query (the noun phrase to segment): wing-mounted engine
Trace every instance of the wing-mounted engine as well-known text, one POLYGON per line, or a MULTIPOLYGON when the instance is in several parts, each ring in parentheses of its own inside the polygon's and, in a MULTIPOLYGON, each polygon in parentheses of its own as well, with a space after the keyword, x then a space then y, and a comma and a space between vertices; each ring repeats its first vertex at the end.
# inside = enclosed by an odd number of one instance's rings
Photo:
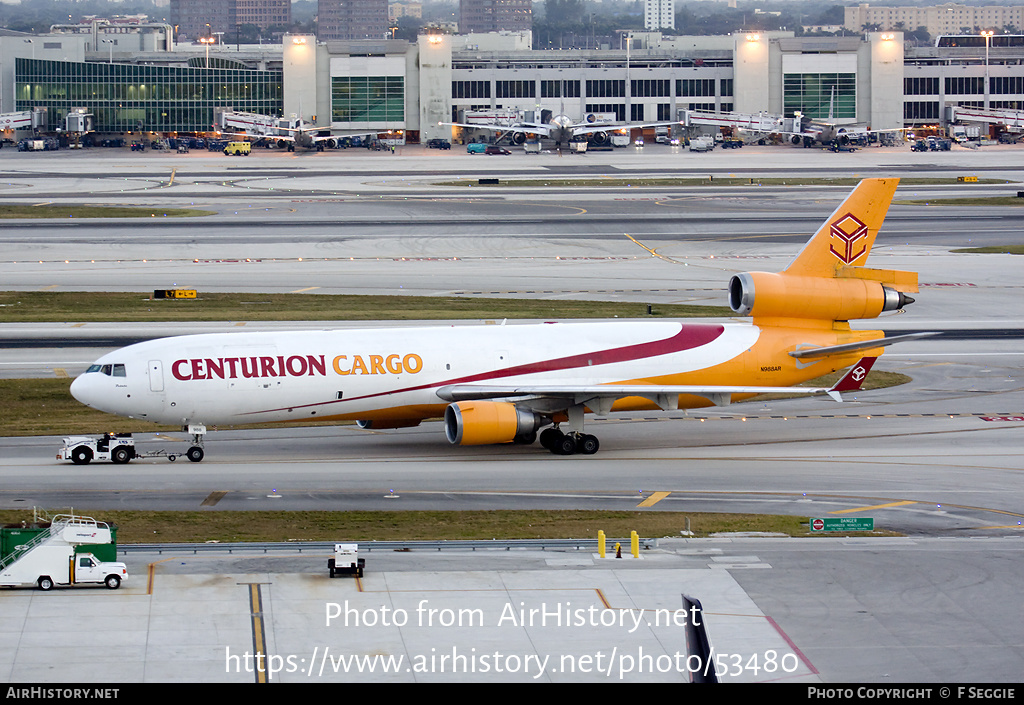
POLYGON ((514 403, 487 401, 464 401, 451 404, 446 408, 444 418, 446 435, 450 443, 460 445, 476 445, 531 441, 538 428, 543 425, 542 417, 531 411, 519 408, 514 403))

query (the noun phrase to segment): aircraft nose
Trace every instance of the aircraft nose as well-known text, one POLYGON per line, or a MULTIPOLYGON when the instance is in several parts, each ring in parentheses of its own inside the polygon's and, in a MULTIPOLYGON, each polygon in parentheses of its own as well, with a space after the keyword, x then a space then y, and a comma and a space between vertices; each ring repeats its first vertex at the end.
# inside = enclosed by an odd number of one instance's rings
POLYGON ((93 406, 94 395, 90 393, 90 386, 89 381, 84 375, 80 375, 70 384, 70 393, 79 402, 88 406, 93 406))

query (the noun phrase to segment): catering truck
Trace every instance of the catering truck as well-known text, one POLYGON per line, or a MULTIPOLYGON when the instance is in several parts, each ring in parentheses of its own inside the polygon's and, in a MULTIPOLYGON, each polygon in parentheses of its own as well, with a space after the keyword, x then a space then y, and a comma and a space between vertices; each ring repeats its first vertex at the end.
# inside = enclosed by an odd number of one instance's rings
POLYGON ((116 545, 111 527, 90 517, 58 514, 48 525, 28 526, 7 526, 0 530, 2 551, 0 555, 0 586, 15 587, 35 586, 45 591, 57 586, 87 585, 104 585, 110 589, 117 589, 128 576, 125 563, 103 559, 116 557, 116 545))

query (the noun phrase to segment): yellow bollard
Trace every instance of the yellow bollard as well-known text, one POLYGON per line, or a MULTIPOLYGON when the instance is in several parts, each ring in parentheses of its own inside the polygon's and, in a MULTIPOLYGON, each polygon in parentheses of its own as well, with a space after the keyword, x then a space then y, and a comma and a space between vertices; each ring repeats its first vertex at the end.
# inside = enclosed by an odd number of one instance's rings
POLYGON ((639 538, 637 533, 635 530, 631 532, 631 553, 634 558, 639 558, 639 538))
POLYGON ((598 553, 600 558, 605 558, 606 552, 606 539, 605 534, 603 530, 598 530, 598 553))

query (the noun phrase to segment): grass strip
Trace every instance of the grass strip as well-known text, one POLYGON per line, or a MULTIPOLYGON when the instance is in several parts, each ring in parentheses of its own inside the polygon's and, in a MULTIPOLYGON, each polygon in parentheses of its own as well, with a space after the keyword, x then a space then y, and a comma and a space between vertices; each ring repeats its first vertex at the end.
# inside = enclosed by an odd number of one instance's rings
POLYGON ((324 321, 500 319, 647 318, 726 317, 735 315, 728 307, 666 304, 653 304, 649 316, 645 303, 621 302, 470 297, 377 296, 306 294, 203 293, 196 299, 153 299, 145 294, 126 292, 0 292, 0 322, 110 322, 271 321, 324 321))
POLYGON ((215 215, 216 211, 196 209, 155 207, 135 207, 97 206, 66 204, 10 204, 0 206, 0 219, 48 219, 89 218, 141 218, 164 217, 197 217, 215 215))
POLYGON ((1020 255, 1024 254, 1024 245, 1008 245, 1004 246, 996 246, 954 249, 949 251, 952 253, 980 254, 1003 254, 1020 255))
MULTIPOLYGON (((532 179, 499 179, 497 183, 480 184, 475 177, 435 183, 439 186, 477 186, 486 188, 517 187, 553 187, 557 188, 574 187, 630 188, 635 187, 748 186, 854 186, 862 182, 862 177, 808 178, 788 178, 726 177, 709 176, 705 177, 621 177, 564 179, 539 177, 532 179)), ((976 182, 958 183, 955 177, 940 178, 916 177, 900 178, 900 186, 951 185, 958 184, 966 188, 982 184, 1001 184, 1018 183, 1002 179, 980 179, 976 182)))
MULTIPOLYGON (((628 537, 633 530, 645 538, 678 537, 688 526, 697 538, 724 532, 768 532, 796 536, 822 535, 810 533, 806 517, 779 515, 758 515, 653 511, 524 510, 452 511, 172 511, 81 510, 76 507, 75 513, 118 525, 117 539, 119 544, 146 543, 333 541, 536 539, 541 538, 596 538, 598 530, 604 530, 608 537, 628 537)), ((7 525, 32 520, 31 510, 5 510, 0 512, 0 523, 7 525)), ((861 535, 893 535, 890 531, 857 532, 861 535)), ((48 508, 52 515, 65 510, 48 508)))

